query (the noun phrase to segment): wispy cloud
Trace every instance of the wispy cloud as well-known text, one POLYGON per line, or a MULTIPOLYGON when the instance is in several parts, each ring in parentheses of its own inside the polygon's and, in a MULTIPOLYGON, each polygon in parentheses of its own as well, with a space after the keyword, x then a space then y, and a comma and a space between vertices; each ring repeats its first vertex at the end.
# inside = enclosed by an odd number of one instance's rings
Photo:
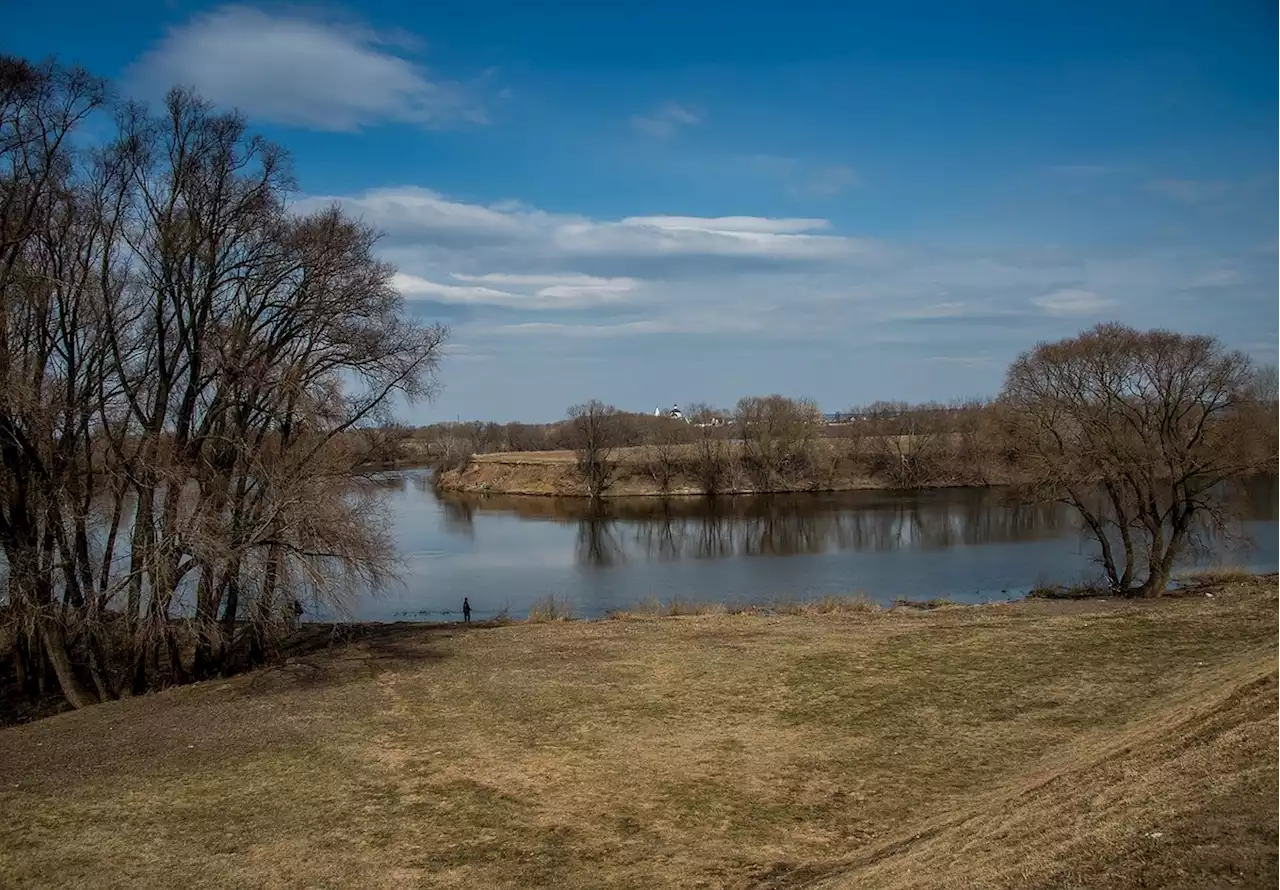
POLYGON ((646 319, 608 324, 531 322, 502 325, 491 328, 492 333, 507 336, 534 335, 573 338, 610 338, 649 335, 759 333, 763 327, 749 319, 720 316, 696 315, 670 319, 646 319))
POLYGON ((1165 179, 1148 182, 1149 190, 1168 199, 1187 204, 1198 204, 1225 198, 1232 190, 1232 184, 1224 180, 1165 179))
POLYGON ((682 128, 700 123, 702 117, 681 104, 668 102, 651 113, 642 115, 633 115, 631 119, 632 127, 643 134, 656 138, 663 139, 671 137, 682 128))
POLYGON ((1274 200, 1270 193, 1275 191, 1276 185, 1280 180, 1275 173, 1262 173, 1248 177, 1201 179, 1159 179, 1147 183, 1148 190, 1181 204, 1196 205, 1247 204, 1261 197, 1274 200))
POLYGON ((1051 316, 1084 316, 1093 315, 1113 305, 1113 301, 1101 297, 1093 291, 1077 288, 1063 288, 1031 299, 1032 304, 1051 316))
POLYGON ((980 367, 993 365, 1001 360, 989 355, 930 355, 926 360, 933 363, 966 367, 980 367))
POLYGON ((1094 179, 1110 175, 1118 171, 1115 166, 1103 164, 1057 164, 1048 166, 1048 171, 1061 176, 1079 179, 1094 179))
POLYGON ((790 186, 789 191, 794 197, 806 197, 827 198, 837 196, 850 187, 860 184, 862 178, 850 167, 838 164, 822 166, 804 175, 800 181, 790 186))
MULTIPOLYGON (((868 260, 880 256, 883 247, 873 240, 826 234, 829 223, 821 218, 639 216, 613 220, 597 220, 582 216, 548 213, 512 202, 483 206, 448 199, 430 190, 410 187, 371 190, 355 197, 321 196, 300 201, 300 211, 338 202, 387 233, 391 241, 447 247, 499 248, 508 256, 519 254, 542 263, 555 262, 576 272, 588 271, 574 264, 586 261, 612 268, 606 277, 634 275, 621 267, 649 268, 678 260, 725 260, 717 268, 732 268, 733 263, 800 263, 868 260)), ((530 273, 528 267, 512 271, 514 275, 530 273)))
POLYGON ((275 13, 241 5, 227 5, 198 15, 172 29, 128 70, 126 80, 138 93, 154 96, 175 85, 194 87, 203 97, 223 106, 234 106, 255 119, 320 130, 351 131, 386 122, 408 123, 428 127, 447 127, 463 122, 484 123, 487 117, 481 103, 461 84, 439 79, 406 55, 417 43, 402 33, 380 33, 356 21, 324 17, 288 6, 275 13))
POLYGON ((550 212, 516 201, 468 202, 421 187, 401 186, 342 196, 315 196, 298 202, 299 212, 337 203, 385 234, 378 252, 401 270, 394 282, 416 313, 445 319, 471 343, 496 349, 533 349, 540 336, 582 352, 595 340, 651 339, 658 335, 696 336, 728 348, 742 340, 833 348, 832 343, 891 350, 896 343, 958 370, 976 357, 1002 356, 1001 362, 1037 339, 1057 339, 1106 316, 1137 325, 1207 310, 1203 287, 1214 287, 1214 306, 1255 301, 1274 259, 1258 254, 1225 254, 1214 248, 1092 252, 1064 247, 893 243, 849 234, 822 216, 648 214, 605 218, 550 212))
POLYGON ((1219 267, 1204 271, 1194 276, 1188 281, 1187 286, 1191 288, 1216 289, 1236 285, 1242 282, 1243 277, 1237 269, 1226 267, 1219 267))
POLYGON ((817 162, 796 157, 762 154, 746 157, 745 162, 749 169, 774 177, 781 181, 787 194, 794 198, 828 198, 837 196, 849 188, 862 184, 862 178, 855 169, 845 164, 817 162))
POLYGON ((400 272, 393 277, 392 285, 407 299, 428 299, 436 302, 496 306, 532 310, 582 308, 620 300, 636 289, 638 282, 628 278, 608 279, 576 274, 560 275, 527 275, 492 273, 481 275, 452 274, 452 278, 477 284, 458 285, 438 282, 424 277, 400 272), (507 285, 505 289, 493 288, 487 284, 507 285))

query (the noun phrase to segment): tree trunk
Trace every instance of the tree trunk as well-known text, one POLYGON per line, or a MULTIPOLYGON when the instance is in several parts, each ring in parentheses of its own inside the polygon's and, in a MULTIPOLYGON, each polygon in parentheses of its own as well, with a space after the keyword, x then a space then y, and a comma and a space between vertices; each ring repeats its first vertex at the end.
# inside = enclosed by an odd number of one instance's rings
POLYGON ((33 647, 32 642, 25 631, 18 630, 12 651, 12 656, 16 682, 26 695, 34 699, 38 694, 36 683, 36 671, 31 663, 34 648, 37 652, 39 647, 33 647))
POLYGON ((97 703, 97 700, 76 674, 67 649, 64 629, 57 620, 42 616, 39 620, 40 635, 44 651, 52 666, 61 689, 68 702, 76 709, 97 703))

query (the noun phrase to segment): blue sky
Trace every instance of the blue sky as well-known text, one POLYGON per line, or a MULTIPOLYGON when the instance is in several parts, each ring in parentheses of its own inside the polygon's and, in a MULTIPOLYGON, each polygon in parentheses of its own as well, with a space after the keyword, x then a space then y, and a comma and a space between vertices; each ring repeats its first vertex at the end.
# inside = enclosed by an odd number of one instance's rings
POLYGON ((0 50, 80 63, 113 80, 124 94, 154 98, 178 82, 246 113, 256 128, 293 151, 303 207, 338 200, 386 233, 380 250, 401 269, 397 281, 413 312, 453 327, 437 400, 405 412, 410 422, 462 418, 546 420, 593 396, 632 410, 774 392, 815 398, 828 411, 877 399, 940 400, 998 392, 1005 366, 1022 350, 1106 320, 1214 334, 1265 362, 1277 361, 1276 4, 1263 2, 696 3, 210 4, 175 1, 20 4, 8 12, 0 50))

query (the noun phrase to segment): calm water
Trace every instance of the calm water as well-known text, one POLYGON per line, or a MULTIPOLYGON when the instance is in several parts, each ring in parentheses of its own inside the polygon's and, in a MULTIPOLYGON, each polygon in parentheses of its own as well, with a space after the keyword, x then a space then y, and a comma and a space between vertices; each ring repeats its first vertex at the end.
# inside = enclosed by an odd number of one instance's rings
MULTIPOLYGON (((404 564, 405 585, 355 602, 354 618, 376 620, 456 618, 464 594, 481 620, 506 608, 512 617, 523 617, 534 602, 549 595, 569 599, 577 616, 592 617, 650 598, 759 603, 862 591, 883 603, 899 596, 977 601, 1017 597, 1038 583, 1079 581, 1100 574, 1092 561, 1093 551, 1067 508, 1012 506, 1001 491, 958 489, 914 493, 882 492, 609 502, 600 511, 581 501, 494 496, 436 498, 425 472, 407 470, 383 479, 404 564)), ((1270 478, 1250 482, 1238 496, 1245 518, 1234 541, 1212 540, 1212 551, 1189 560, 1205 565, 1217 562, 1269 571, 1277 569, 1277 484, 1270 478)))

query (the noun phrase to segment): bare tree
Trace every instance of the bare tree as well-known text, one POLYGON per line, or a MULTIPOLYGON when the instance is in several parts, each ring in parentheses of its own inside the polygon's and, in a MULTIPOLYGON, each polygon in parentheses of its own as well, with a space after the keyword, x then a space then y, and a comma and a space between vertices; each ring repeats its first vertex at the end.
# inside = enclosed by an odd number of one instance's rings
POLYGON ((762 397, 747 397, 740 400, 735 413, 735 421, 741 444, 743 464, 754 480, 758 490, 795 487, 811 469, 813 446, 821 432, 821 416, 812 400, 793 400, 779 394, 762 397))
POLYGON ((984 486, 993 484, 996 478, 1001 438, 997 424, 996 409, 988 399, 970 398, 956 404, 951 419, 946 457, 949 464, 951 478, 962 484, 984 486))
POLYGON ((1225 517, 1220 487, 1224 481, 1251 468, 1251 461, 1239 446, 1241 412, 1254 371, 1247 356, 1226 350, 1213 337, 1184 335, 1160 330, 1145 332, 1110 323, 1056 343, 1044 343, 1018 358, 1008 371, 1002 397, 1010 437, 1037 498, 1062 500, 1076 509, 1100 547, 1100 559, 1111 588, 1126 595, 1156 596, 1167 588, 1175 559, 1186 547, 1198 521, 1221 522, 1225 517))
POLYGON ((1264 365, 1254 374, 1253 385, 1249 393, 1258 417, 1258 439, 1263 450, 1261 464, 1268 470, 1275 471, 1280 469, 1280 366, 1272 365, 1264 365))
POLYGON ((1267 364, 1257 368, 1250 386, 1249 397, 1259 404, 1273 406, 1280 395, 1280 378, 1278 378, 1277 367, 1273 364, 1267 364))
POLYGON ((873 417, 874 438, 870 440, 879 470, 898 488, 908 489, 921 487, 934 480, 940 455, 946 444, 937 411, 931 406, 911 407, 903 406, 890 414, 873 417))
POLYGON ((689 437, 689 426, 684 421, 666 417, 648 418, 647 442, 643 447, 639 466, 642 472, 650 478, 662 493, 668 493, 685 465, 685 444, 689 437))
POLYGON ((595 399, 569 408, 566 434, 575 453, 577 470, 590 497, 599 499, 618 479, 620 467, 614 456, 620 436, 620 411, 595 399))
POLYGON ((705 403, 693 403, 686 408, 685 415, 692 428, 687 460, 688 474, 705 495, 721 494, 730 487, 735 467, 735 456, 729 441, 732 431, 730 414, 705 403))
POLYGON ((365 463, 371 466, 395 466, 403 456, 405 445, 409 439, 409 429, 398 423, 390 422, 383 424, 371 425, 360 430, 360 438, 364 453, 365 463))

